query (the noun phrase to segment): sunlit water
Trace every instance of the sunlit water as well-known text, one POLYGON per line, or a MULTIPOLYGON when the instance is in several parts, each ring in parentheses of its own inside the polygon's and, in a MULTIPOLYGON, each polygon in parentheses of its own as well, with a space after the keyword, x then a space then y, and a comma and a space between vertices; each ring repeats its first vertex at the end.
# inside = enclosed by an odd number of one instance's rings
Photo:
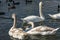
MULTIPOLYGON (((33 2, 31 3, 29 3, 26 5, 24 0, 20 0, 20 5, 18 5, 17 4, 16 9, 10 10, 8 11, 7 7, 7 3, 4 2, 1 4, 0 3, 1 7, 0 5, 0 10, 7 12, 6 13, 6 15, 4 16, 11 17, 12 12, 13 13, 16 13, 18 15, 17 18, 18 19, 17 22, 17 27, 22 27, 22 21, 18 20, 22 17, 25 17, 31 15, 35 15, 39 16, 39 8, 38 3, 39 5, 40 0, 33 0, 33 2), (5 5, 3 4, 5 3, 5 5), (2 7, 3 7, 3 8, 2 9, 2 7), (5 7, 6 7, 6 8, 5 9, 5 7)), ((50 1, 46 0, 45 1, 41 0, 43 1, 43 14, 46 19, 44 22, 40 24, 41 23, 34 23, 37 25, 44 25, 56 28, 59 27, 60 27, 60 20, 54 20, 50 18, 47 14, 53 14, 58 13, 57 10, 58 10, 57 7, 59 3, 60 5, 59 0, 48 0, 50 1)), ((0 40, 18 40, 20 39, 15 39, 11 37, 9 37, 8 32, 11 27, 13 23, 14 22, 10 19, 6 19, 0 18, 0 40)), ((58 30, 56 34, 57 35, 47 36, 43 36, 37 35, 39 36, 30 36, 32 37, 27 40, 60 40, 60 30, 58 30)))

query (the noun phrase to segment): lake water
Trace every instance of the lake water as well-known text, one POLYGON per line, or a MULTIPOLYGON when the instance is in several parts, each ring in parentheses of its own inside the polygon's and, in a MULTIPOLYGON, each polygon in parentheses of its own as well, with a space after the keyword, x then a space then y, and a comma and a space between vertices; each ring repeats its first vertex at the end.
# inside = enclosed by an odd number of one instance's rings
MULTIPOLYGON (((17 17, 17 27, 21 27, 22 25, 22 21, 18 20, 21 18, 23 18, 30 15, 35 15, 39 16, 39 4, 40 0, 32 0, 32 2, 27 4, 26 5, 25 0, 16 0, 20 2, 20 5, 16 5, 16 9, 14 9, 8 10, 8 7, 6 2, 4 1, 6 0, 2 1, 2 3, 0 5, 0 11, 4 11, 6 14, 2 16, 11 17, 12 12, 13 13, 16 13, 17 17)), ((42 0, 43 2, 43 14, 46 19, 42 24, 43 25, 44 25, 56 28, 59 27, 60 27, 60 20, 54 20, 49 17, 48 14, 54 14, 58 13, 57 9, 58 11, 58 5, 59 3, 60 5, 59 1, 60 3, 60 0, 42 0)), ((0 40, 18 40, 20 39, 16 39, 9 37, 8 32, 11 27, 13 23, 14 22, 10 19, 8 19, 0 18, 0 40)), ((27 40, 60 40, 60 30, 58 30, 56 34, 57 35, 49 36, 30 36, 32 37, 27 40)), ((38 25, 38 24, 41 25, 39 23, 35 23, 38 25)))

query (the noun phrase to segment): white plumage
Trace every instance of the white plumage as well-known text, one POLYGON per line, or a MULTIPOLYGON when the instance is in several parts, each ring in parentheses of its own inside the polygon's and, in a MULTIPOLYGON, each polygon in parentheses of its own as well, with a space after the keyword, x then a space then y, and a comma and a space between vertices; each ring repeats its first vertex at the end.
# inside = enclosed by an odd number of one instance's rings
POLYGON ((34 25, 33 22, 31 22, 27 23, 32 25, 32 29, 26 32, 29 34, 34 35, 39 35, 37 34, 44 35, 52 35, 56 33, 56 31, 60 28, 55 28, 57 29, 45 26, 38 26, 34 28, 33 29, 34 25))
POLYGON ((40 17, 38 16, 33 16, 35 15, 24 17, 26 18, 22 18, 23 21, 27 21, 38 22, 46 20, 45 19, 42 13, 42 2, 40 2, 39 5, 39 11, 40 15, 39 13, 40 17))
POLYGON ((13 14, 12 13, 12 17, 14 20, 13 26, 11 28, 8 33, 9 33, 10 36, 15 37, 13 38, 23 39, 28 37, 28 34, 25 32, 24 32, 22 28, 16 28, 16 17, 15 16, 17 15, 13 14))
POLYGON ((54 15, 48 14, 51 18, 56 19, 60 19, 60 13, 56 14, 52 14, 54 15))

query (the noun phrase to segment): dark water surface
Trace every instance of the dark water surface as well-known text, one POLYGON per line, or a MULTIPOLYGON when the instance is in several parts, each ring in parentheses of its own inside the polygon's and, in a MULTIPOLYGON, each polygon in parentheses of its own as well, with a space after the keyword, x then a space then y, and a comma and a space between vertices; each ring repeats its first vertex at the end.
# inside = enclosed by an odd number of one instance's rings
MULTIPOLYGON (((22 25, 22 23, 19 19, 22 17, 23 18, 30 15, 35 15, 39 16, 39 8, 38 3, 39 5, 40 0, 31 0, 34 2, 26 4, 25 5, 25 0, 16 0, 20 2, 20 5, 18 5, 17 4, 16 9, 14 9, 8 10, 8 7, 6 2, 4 1, 6 0, 2 1, 2 3, 0 5, 0 11, 3 11, 7 14, 3 15, 7 17, 11 17, 12 12, 13 13, 16 13, 18 21, 17 19, 17 27, 21 27, 22 25)), ((60 20, 54 20, 50 18, 47 14, 54 14, 58 13, 57 9, 58 11, 58 7, 57 7, 59 3, 60 5, 60 1, 58 0, 42 0, 43 2, 43 15, 44 15, 46 19, 42 24, 43 25, 50 26, 55 28, 60 27, 60 20)), ((9 38, 8 32, 11 27, 13 23, 14 22, 10 19, 6 19, 0 18, 0 40, 18 40, 10 37, 9 38)), ((31 38, 27 40, 60 40, 60 30, 58 30, 56 34, 57 35, 49 36, 31 36, 31 38)))

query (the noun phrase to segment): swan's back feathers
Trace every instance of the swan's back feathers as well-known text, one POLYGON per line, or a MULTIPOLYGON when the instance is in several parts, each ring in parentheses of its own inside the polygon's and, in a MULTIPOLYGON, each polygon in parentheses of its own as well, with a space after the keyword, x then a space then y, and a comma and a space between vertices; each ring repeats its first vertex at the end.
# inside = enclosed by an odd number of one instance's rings
POLYGON ((56 33, 50 33, 54 30, 58 30, 58 27, 57 29, 45 26, 40 26, 36 27, 28 31, 27 32, 27 33, 35 35, 33 34, 37 35, 35 34, 47 35, 51 35, 56 33))
POLYGON ((38 26, 34 28, 29 31, 39 31, 37 30, 42 31, 40 30, 45 31, 51 31, 55 29, 56 28, 53 28, 45 26, 38 26))
POLYGON ((54 15, 48 14, 51 18, 56 19, 60 19, 60 13, 56 14, 52 14, 54 15))
POLYGON ((15 30, 15 33, 13 35, 14 38, 23 39, 29 35, 26 33, 27 32, 17 30, 16 32, 15 30))
POLYGON ((27 20, 32 19, 34 18, 35 19, 36 18, 40 18, 40 17, 32 15, 32 16, 25 17, 24 20, 25 20, 29 19, 27 20))
POLYGON ((49 29, 46 29, 51 27, 43 26, 39 26, 37 27, 36 27, 32 29, 29 31, 27 32, 32 32, 36 31, 39 32, 44 31, 49 29))
POLYGON ((56 17, 56 18, 59 17, 60 19, 60 13, 52 15, 56 17))
POLYGON ((43 21, 43 18, 41 18, 38 16, 32 16, 34 15, 26 17, 22 20, 29 21, 36 22, 43 21), (38 20, 37 21, 37 19, 38 19, 38 20))
POLYGON ((22 31, 24 30, 20 28, 16 28, 14 29, 10 31, 9 30, 9 35, 15 38, 21 39, 25 39, 23 38, 28 37, 28 34, 24 31, 22 31))

